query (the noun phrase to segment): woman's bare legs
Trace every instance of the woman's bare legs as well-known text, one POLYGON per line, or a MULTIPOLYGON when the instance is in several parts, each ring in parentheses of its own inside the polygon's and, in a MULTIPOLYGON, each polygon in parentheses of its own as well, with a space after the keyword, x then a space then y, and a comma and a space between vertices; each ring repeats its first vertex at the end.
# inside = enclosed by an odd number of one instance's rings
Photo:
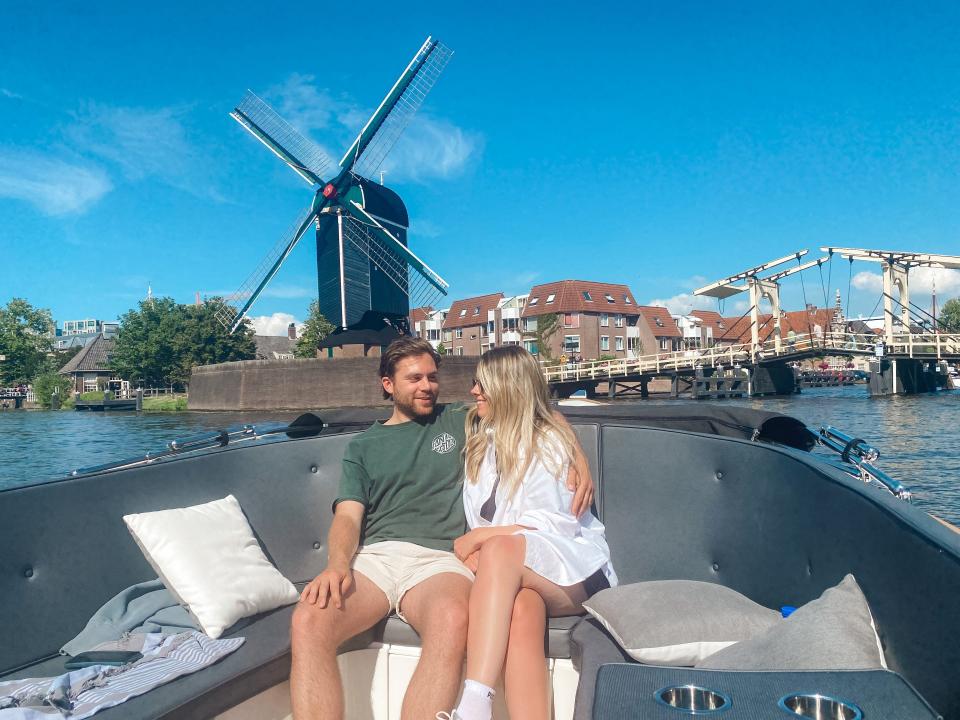
POLYGON ((466 678, 493 687, 503 668, 506 654, 515 599, 523 586, 536 591, 543 599, 548 616, 578 614, 586 597, 581 584, 570 587, 558 586, 524 567, 526 541, 524 535, 501 535, 489 539, 482 546, 478 568, 470 599, 466 678))
POLYGON ((509 635, 504 666, 505 698, 509 717, 527 720, 549 720, 548 677, 544 645, 546 625, 546 606, 540 595, 532 589, 522 587, 515 599, 511 618, 509 635))

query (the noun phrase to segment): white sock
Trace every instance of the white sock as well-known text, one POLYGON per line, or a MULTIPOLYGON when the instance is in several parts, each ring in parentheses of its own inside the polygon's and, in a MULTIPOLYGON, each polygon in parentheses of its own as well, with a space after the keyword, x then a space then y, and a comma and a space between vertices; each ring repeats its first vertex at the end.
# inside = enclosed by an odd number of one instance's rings
POLYGON ((455 712, 458 718, 464 720, 492 720, 492 705, 495 692, 492 688, 473 680, 467 679, 464 684, 464 688, 460 702, 455 712))

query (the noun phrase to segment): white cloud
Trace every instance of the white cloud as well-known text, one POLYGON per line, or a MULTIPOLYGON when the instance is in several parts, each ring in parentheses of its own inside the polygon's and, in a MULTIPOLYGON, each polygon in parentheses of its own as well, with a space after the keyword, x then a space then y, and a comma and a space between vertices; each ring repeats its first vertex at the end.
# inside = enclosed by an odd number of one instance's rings
MULTIPOLYGON (((935 284, 938 295, 945 296, 960 294, 960 271, 951 269, 924 267, 919 267, 909 270, 909 287, 912 293, 931 293, 935 284)), ((853 276, 852 285, 859 290, 869 291, 880 293, 883 289, 882 274, 873 272, 863 271, 853 276)))
POLYGON ((8 89, 4 87, 0 87, 0 96, 2 96, 11 99, 23 99, 23 96, 8 89))
POLYGON ((261 297, 266 297, 282 299, 291 299, 311 297, 315 296, 317 292, 316 288, 292 286, 280 284, 270 285, 262 292, 261 297))
POLYGON ((116 164, 130 181, 139 181, 151 176, 168 185, 197 196, 221 201, 221 197, 215 188, 212 163, 204 163, 201 150, 190 141, 183 119, 188 109, 171 107, 156 109, 150 109, 112 106, 89 102, 76 116, 76 122, 66 130, 66 135, 79 151, 92 154, 116 164))
POLYGON ((662 299, 658 298, 650 300, 646 305, 666 307, 673 314, 687 314, 693 310, 716 310, 716 299, 704 296, 696 296, 689 293, 680 293, 669 298, 662 299))
POLYGON ((84 212, 112 189, 112 183, 107 175, 101 168, 78 161, 72 162, 40 152, 15 148, 0 148, 0 196, 21 200, 31 203, 42 212, 51 215, 62 215, 84 212))
POLYGON ((428 220, 415 220, 409 230, 408 234, 413 237, 426 238, 435 238, 440 237, 443 233, 442 229, 434 223, 428 220))
MULTIPOLYGON (((317 143, 335 163, 361 130, 374 110, 363 107, 347 94, 334 95, 330 90, 316 85, 314 76, 295 73, 282 83, 267 89, 265 96, 281 116, 305 135, 321 135, 322 139, 317 143)), ((469 161, 482 151, 483 138, 480 134, 462 129, 449 121, 420 110, 414 117, 380 168, 391 181, 409 181, 422 182, 429 179, 451 177, 464 169, 469 161)))
POLYGON ((851 281, 852 286, 859 290, 863 290, 881 292, 883 286, 882 277, 880 274, 867 271, 862 271, 855 274, 851 281))
POLYGON ((295 323, 299 326, 300 324, 292 314, 286 313, 278 312, 268 316, 251 316, 249 318, 257 335, 274 336, 286 336, 288 327, 290 323, 295 323))

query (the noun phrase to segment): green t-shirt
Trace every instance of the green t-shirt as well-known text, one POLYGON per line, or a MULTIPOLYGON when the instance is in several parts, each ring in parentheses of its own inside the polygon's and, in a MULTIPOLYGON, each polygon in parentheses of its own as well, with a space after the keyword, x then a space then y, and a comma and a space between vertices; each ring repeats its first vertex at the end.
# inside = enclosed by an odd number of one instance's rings
POLYGON ((462 451, 465 441, 466 407, 461 403, 440 405, 427 422, 410 421, 395 425, 376 423, 349 443, 343 459, 343 469, 336 504, 344 500, 354 500, 365 504, 365 513, 361 537, 361 545, 390 540, 406 541, 434 549, 452 551, 454 539, 464 533, 466 528, 462 496, 462 451))

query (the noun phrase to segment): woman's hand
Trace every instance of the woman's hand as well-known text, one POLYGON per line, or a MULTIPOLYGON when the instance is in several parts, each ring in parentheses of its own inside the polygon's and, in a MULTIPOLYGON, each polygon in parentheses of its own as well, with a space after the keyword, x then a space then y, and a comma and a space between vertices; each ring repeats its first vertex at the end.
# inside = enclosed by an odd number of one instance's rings
POLYGON ((476 528, 457 538, 454 542, 454 555, 464 563, 467 558, 477 552, 480 548, 485 538, 483 532, 480 528, 476 528))
POLYGON ((475 551, 462 561, 465 566, 472 572, 476 574, 478 570, 480 551, 475 551))

